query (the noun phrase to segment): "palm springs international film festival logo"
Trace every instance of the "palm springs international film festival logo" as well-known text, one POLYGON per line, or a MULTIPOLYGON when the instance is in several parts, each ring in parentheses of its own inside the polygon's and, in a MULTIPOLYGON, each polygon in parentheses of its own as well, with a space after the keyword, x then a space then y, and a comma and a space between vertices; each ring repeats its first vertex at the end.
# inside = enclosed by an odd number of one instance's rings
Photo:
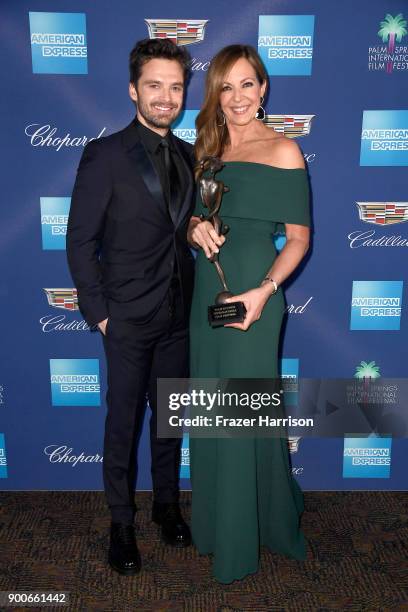
POLYGON ((367 362, 362 360, 359 365, 355 368, 354 378, 361 379, 376 379, 381 376, 379 367, 375 361, 367 362))
MULTIPOLYGON (((396 380, 386 380, 382 383, 381 376, 380 367, 374 360, 369 362, 362 360, 359 365, 355 368, 354 378, 359 382, 355 385, 353 384, 347 385, 346 392, 347 398, 349 405, 372 405, 376 404, 383 407, 393 405, 397 405, 400 400, 400 386, 396 380)), ((386 421, 388 426, 391 424, 386 411, 381 414, 371 412, 373 417, 371 424, 372 428, 378 428, 382 429, 381 425, 386 421)))
MULTIPOLYGON (((367 224, 377 226, 389 230, 397 224, 408 222, 408 202, 356 202, 360 221, 367 224)), ((355 230, 348 234, 349 244, 350 248, 373 247, 408 247, 408 238, 402 236, 396 233, 384 233, 377 235, 377 229, 355 230)))
POLYGON ((360 160, 360 166, 408 166, 408 110, 370 110, 363 113, 360 160))
POLYGON ((312 72, 314 21, 314 15, 259 15, 258 50, 269 75, 297 75, 310 76, 312 72))
POLYGON ((385 71, 388 75, 395 71, 408 70, 408 46, 396 45, 402 41, 403 37, 408 34, 407 23, 402 13, 394 16, 388 13, 380 24, 380 28, 377 34, 380 37, 383 44, 378 44, 368 48, 368 69, 371 71, 385 71))
POLYGON ((30 12, 29 15, 33 74, 87 74, 87 51, 86 18, 85 13, 64 13, 30 12))
POLYGON ((353 281, 351 307, 350 330, 400 330, 400 325, 403 285, 403 281, 353 281))
POLYGON ((100 406, 100 390, 99 359, 50 359, 50 377, 52 404, 54 406, 100 406))

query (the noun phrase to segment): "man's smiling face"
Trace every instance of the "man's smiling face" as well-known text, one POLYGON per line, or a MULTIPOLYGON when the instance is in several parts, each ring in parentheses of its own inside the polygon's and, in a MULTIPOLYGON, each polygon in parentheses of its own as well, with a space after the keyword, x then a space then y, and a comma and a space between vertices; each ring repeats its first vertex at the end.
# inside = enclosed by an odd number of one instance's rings
POLYGON ((132 83, 128 86, 130 97, 137 103, 137 115, 140 122, 154 131, 166 129, 174 122, 182 109, 184 89, 184 77, 182 67, 178 61, 159 58, 155 58, 150 60, 143 65, 140 77, 136 85, 132 83))

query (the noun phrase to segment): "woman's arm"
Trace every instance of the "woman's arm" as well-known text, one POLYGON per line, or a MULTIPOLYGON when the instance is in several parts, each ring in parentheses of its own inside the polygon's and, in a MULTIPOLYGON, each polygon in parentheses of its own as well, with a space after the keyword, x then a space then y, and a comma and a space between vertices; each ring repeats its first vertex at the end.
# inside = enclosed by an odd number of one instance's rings
MULTIPOLYGON (((269 270, 265 276, 273 279, 279 287, 293 272, 297 267, 305 255, 309 247, 310 230, 306 226, 291 224, 285 224, 286 240, 285 245, 269 270)), ((266 280, 262 282, 262 286, 267 285, 272 285, 269 291, 271 296, 274 291, 273 285, 270 281, 266 280)))
MULTIPOLYGON (((309 236, 310 232, 308 227, 292 224, 285 224, 286 235, 287 239, 284 247, 265 276, 273 279, 278 287, 291 275, 305 255, 309 246, 309 236)), ((227 302, 241 301, 244 302, 247 312, 244 322, 225 325, 225 327, 233 327, 245 331, 256 321, 261 317, 263 309, 267 301, 275 292, 275 285, 269 280, 262 280, 260 287, 252 289, 244 293, 228 299, 227 302)))
MULTIPOLYGON (((285 224, 286 238, 286 244, 269 270, 265 272, 264 279, 268 278, 274 280, 263 280, 260 287, 253 289, 229 299, 226 301, 243 301, 247 310, 247 314, 243 323, 228 324, 224 327, 233 327, 245 331, 256 321, 261 317, 263 309, 266 303, 280 285, 291 275, 305 255, 308 249, 310 232, 308 227, 295 224, 285 224)), ((270 157, 266 162, 282 168, 288 169, 305 168, 304 159, 299 147, 294 141, 287 138, 277 139, 270 157)))

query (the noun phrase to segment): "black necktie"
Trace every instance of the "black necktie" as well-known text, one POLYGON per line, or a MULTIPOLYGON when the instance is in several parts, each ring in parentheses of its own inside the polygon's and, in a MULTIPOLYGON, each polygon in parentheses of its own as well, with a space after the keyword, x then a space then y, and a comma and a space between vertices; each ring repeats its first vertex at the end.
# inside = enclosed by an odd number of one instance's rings
POLYGON ((170 153, 168 141, 162 138, 161 145, 164 151, 164 160, 166 171, 166 183, 167 181, 166 197, 169 214, 174 224, 175 224, 177 217, 177 210, 178 178, 178 174, 177 169, 170 153))

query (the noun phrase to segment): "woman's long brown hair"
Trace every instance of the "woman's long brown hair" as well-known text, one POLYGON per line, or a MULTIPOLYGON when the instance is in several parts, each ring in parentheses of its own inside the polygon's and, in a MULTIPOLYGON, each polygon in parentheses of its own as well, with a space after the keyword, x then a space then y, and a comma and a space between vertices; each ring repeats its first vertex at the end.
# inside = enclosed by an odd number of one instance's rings
POLYGON ((196 175, 197 180, 203 171, 199 165, 200 160, 207 156, 214 156, 221 157, 225 146, 229 143, 229 137, 228 130, 225 124, 219 101, 225 77, 238 59, 245 58, 254 68, 258 82, 262 85, 268 79, 267 74, 261 59, 252 46, 233 44, 225 47, 218 52, 211 62, 207 75, 203 105, 196 119, 197 138, 194 149, 197 162, 196 175))

